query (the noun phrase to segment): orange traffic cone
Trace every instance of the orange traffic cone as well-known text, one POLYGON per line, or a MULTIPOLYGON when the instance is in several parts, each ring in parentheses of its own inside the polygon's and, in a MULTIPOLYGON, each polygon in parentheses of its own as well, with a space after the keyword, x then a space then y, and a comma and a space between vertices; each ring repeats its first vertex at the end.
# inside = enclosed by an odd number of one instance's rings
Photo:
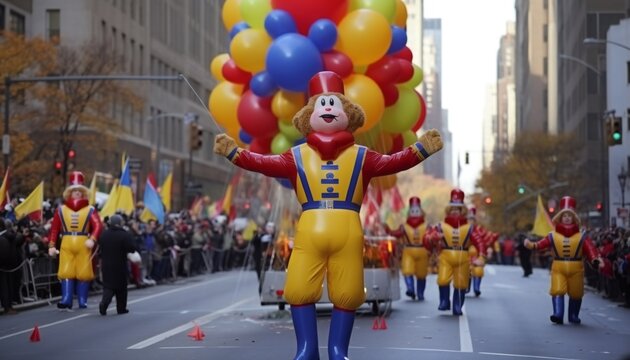
POLYGON ((193 338, 196 341, 202 341, 205 336, 205 335, 200 328, 199 325, 196 324, 194 328, 188 333, 188 336, 193 338))
POLYGON ((379 328, 381 330, 387 330, 387 327, 388 329, 384 316, 383 318, 382 316, 381 321, 379 328))
POLYGON ((39 342, 40 340, 40 333, 37 325, 35 325, 32 332, 30 336, 30 341, 33 342, 39 342))
POLYGON ((375 318, 373 324, 372 329, 375 330, 379 330, 379 323, 378 318, 379 317, 375 318))

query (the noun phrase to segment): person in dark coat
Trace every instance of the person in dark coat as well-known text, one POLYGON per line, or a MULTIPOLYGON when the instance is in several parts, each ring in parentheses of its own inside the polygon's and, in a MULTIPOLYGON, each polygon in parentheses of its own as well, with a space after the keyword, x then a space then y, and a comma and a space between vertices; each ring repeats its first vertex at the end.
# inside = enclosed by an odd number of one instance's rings
POLYGON ((525 234, 521 233, 517 235, 517 249, 521 266, 523 270, 523 277, 529 277, 533 273, 533 269, 531 259, 532 250, 528 249, 524 244, 527 237, 525 234))
POLYGON ((110 227, 102 233, 99 241, 100 247, 102 277, 103 281, 103 292, 101 301, 99 305, 99 311, 101 315, 106 315, 107 309, 114 295, 116 296, 116 305, 118 314, 124 314, 129 312, 127 308, 127 297, 128 271, 127 260, 140 262, 140 256, 137 252, 133 236, 128 232, 123 229, 123 218, 119 215, 113 215, 109 220, 110 227))
POLYGON ((15 274, 21 274, 20 265, 22 260, 19 250, 23 243, 23 239, 20 235, 19 238, 11 229, 7 227, 7 221, 11 227, 9 220, 0 219, 0 302, 4 310, 4 314, 13 314, 17 313, 12 306, 12 301, 19 296, 16 292, 19 287, 19 277, 17 280, 15 274))

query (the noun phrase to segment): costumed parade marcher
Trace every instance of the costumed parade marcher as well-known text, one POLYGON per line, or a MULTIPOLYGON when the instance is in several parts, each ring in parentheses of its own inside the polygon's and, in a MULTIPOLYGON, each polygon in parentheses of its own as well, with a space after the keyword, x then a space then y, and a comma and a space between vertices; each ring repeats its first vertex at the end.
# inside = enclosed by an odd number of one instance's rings
POLYGON ((304 360, 319 359, 316 310, 314 305, 321 297, 324 275, 327 279, 329 298, 334 305, 329 332, 328 353, 330 359, 346 359, 356 310, 365 300, 363 273, 363 233, 359 213, 365 191, 372 177, 389 175, 411 168, 442 148, 442 142, 438 130, 430 130, 412 145, 394 155, 384 155, 355 144, 353 132, 363 125, 365 116, 363 110, 345 97, 342 79, 336 73, 325 71, 316 74, 309 83, 309 102, 293 117, 293 124, 306 138, 306 143, 294 147, 280 155, 261 155, 239 148, 234 140, 225 134, 216 136, 214 152, 225 156, 237 166, 273 177, 288 179, 292 184, 303 210, 298 222, 292 254, 289 261, 284 292, 285 299, 290 305, 297 343, 297 352, 294 359, 304 360))
POLYGON ((407 219, 405 224, 401 225, 399 229, 393 230, 387 229, 388 234, 396 237, 402 240, 403 244, 403 249, 401 265, 401 269, 407 289, 405 294, 412 299, 424 300, 424 293, 428 271, 429 251, 427 250, 429 243, 425 237, 427 230, 427 226, 424 220, 424 214, 421 207, 421 201, 419 197, 411 197, 409 200, 409 207, 407 219))
POLYGON ((551 276, 550 293, 552 297, 553 313, 550 317, 551 321, 557 324, 563 324, 564 318, 564 295, 569 294, 568 322, 577 324, 581 323, 579 316, 584 290, 584 268, 583 259, 585 258, 596 268, 604 265, 603 261, 589 236, 585 232, 580 230, 580 221, 576 211, 576 200, 568 195, 560 200, 560 211, 551 219, 556 228, 544 238, 536 243, 525 239, 525 246, 530 249, 539 250, 552 249, 554 257, 551 268, 551 276))
MULTIPOLYGON (((481 284, 484 274, 485 261, 476 261, 479 257, 479 250, 474 246, 469 247, 470 269, 470 278, 468 287, 465 293, 469 292, 472 284, 472 289, 476 297, 481 296, 481 284)), ((471 206, 468 210, 468 219, 470 224, 474 226, 473 237, 479 239, 484 243, 487 253, 487 259, 491 259, 492 250, 494 242, 498 239, 498 234, 489 231, 477 223, 476 212, 476 208, 471 206)))
POLYGON ((102 233, 99 239, 99 251, 101 259, 101 268, 103 284, 103 292, 101 301, 99 304, 99 311, 101 315, 106 315, 107 309, 114 295, 116 298, 116 306, 118 314, 124 314, 129 312, 127 308, 127 288, 129 275, 128 272, 128 260, 137 264, 141 262, 141 258, 134 243, 134 237, 127 231, 123 227, 123 217, 115 213, 109 220, 109 228, 102 233))
POLYGON ((477 249, 478 255, 474 265, 481 265, 485 263, 486 245, 478 236, 473 236, 475 228, 474 224, 469 224, 466 217, 467 209, 464 203, 464 192, 459 189, 452 189, 450 197, 450 202, 446 209, 446 218, 437 226, 436 233, 433 237, 434 244, 439 250, 439 258, 438 281, 440 300, 438 310, 445 311, 451 309, 450 294, 450 283, 453 282, 453 305, 452 309, 453 315, 462 315, 462 308, 464 304, 466 290, 468 286, 470 274, 469 248, 473 246, 477 249))
POLYGON ((102 224, 97 211, 93 206, 89 205, 89 190, 84 185, 84 175, 78 171, 72 171, 69 176, 69 186, 65 189, 63 194, 64 204, 58 208, 54 215, 49 234, 49 255, 54 256, 59 253, 59 260, 58 277, 61 282, 61 299, 57 306, 61 309, 73 307, 73 296, 76 286, 79 308, 86 308, 90 283, 94 278, 94 274, 91 259, 92 250, 102 230, 102 224), (55 248, 55 244, 60 238, 61 244, 59 251, 55 248))

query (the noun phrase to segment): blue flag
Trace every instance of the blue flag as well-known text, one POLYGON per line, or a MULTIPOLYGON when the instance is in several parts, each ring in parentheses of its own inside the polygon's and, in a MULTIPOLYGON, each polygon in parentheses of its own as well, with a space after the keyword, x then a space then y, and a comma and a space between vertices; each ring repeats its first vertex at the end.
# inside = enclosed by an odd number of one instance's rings
POLYGON ((164 224, 165 213, 164 210, 164 206, 157 190, 151 182, 149 178, 147 178, 144 194, 144 200, 145 209, 147 209, 155 216, 157 220, 160 224, 164 224))

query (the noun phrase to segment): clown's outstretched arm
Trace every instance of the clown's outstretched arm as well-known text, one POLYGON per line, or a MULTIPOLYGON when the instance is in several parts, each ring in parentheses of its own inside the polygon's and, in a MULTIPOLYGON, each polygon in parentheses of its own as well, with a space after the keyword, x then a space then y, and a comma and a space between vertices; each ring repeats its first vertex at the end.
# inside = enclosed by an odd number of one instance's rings
POLYGON ((373 177, 389 175, 397 173, 408 169, 418 164, 426 159, 433 154, 442 149, 443 145, 440 133, 435 129, 431 129, 421 136, 416 143, 409 146, 401 151, 391 155, 385 155, 372 151, 368 151, 366 161, 364 167, 364 177, 369 179, 373 177))
POLYGON ((551 245, 551 239, 549 235, 546 236, 546 237, 539 241, 535 242, 530 241, 529 239, 525 239, 524 244, 525 247, 531 250, 544 250, 550 247, 551 245))
POLYGON ((239 147, 233 138, 225 134, 218 134, 215 138, 214 149, 214 153, 224 156, 234 164, 244 169, 261 173, 267 176, 281 178, 286 178, 292 181, 295 179, 296 171, 292 155, 290 151, 280 155, 263 155, 251 152, 239 147))

